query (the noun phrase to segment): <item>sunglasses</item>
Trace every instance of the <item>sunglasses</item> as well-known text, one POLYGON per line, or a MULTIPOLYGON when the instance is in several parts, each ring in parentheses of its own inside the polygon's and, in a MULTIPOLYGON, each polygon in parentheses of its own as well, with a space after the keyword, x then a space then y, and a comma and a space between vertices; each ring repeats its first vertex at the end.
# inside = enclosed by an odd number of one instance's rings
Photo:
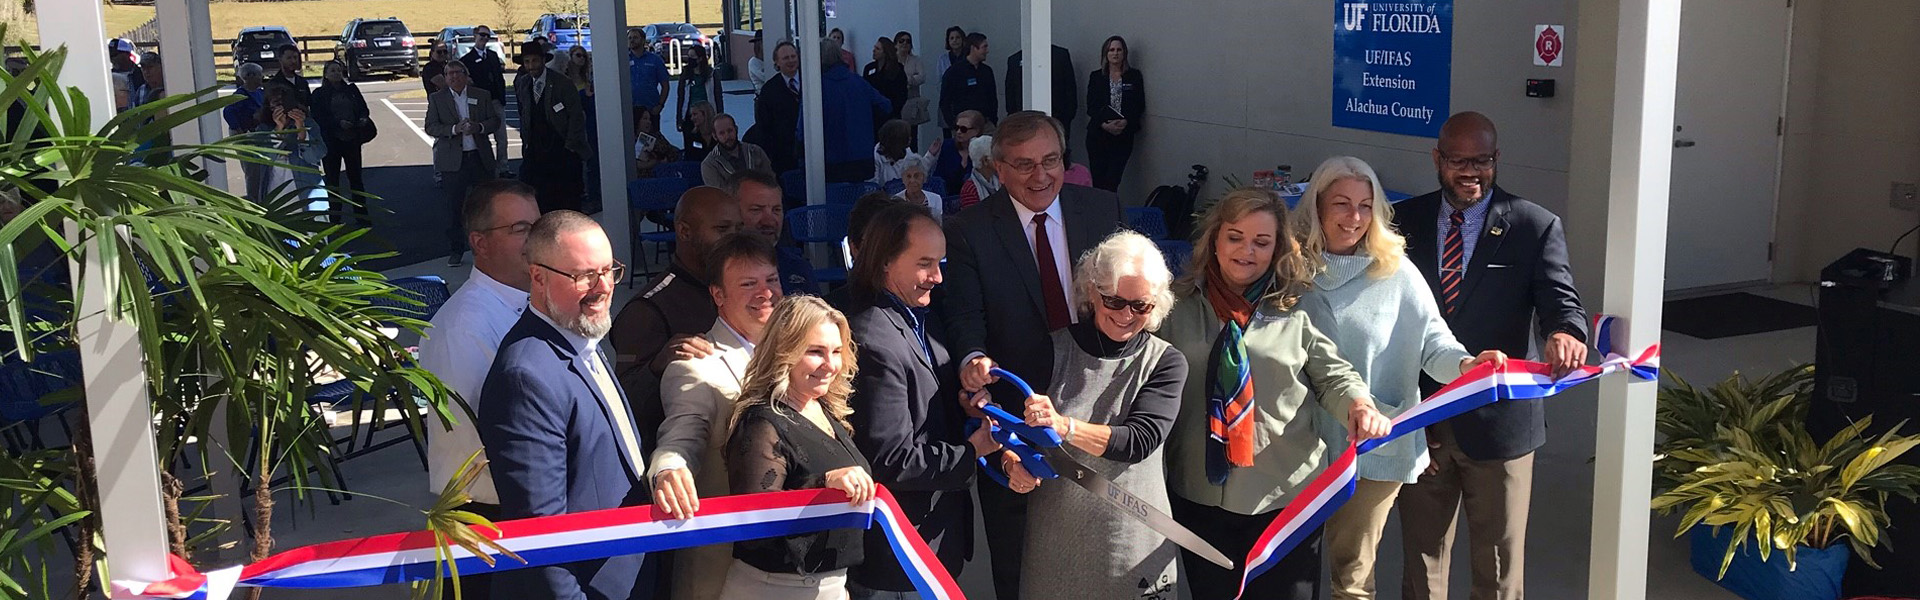
POLYGON ((1144 316, 1153 310, 1155 304, 1142 300, 1127 300, 1116 296, 1101 294, 1101 304, 1110 310, 1131 310, 1135 315, 1144 316))

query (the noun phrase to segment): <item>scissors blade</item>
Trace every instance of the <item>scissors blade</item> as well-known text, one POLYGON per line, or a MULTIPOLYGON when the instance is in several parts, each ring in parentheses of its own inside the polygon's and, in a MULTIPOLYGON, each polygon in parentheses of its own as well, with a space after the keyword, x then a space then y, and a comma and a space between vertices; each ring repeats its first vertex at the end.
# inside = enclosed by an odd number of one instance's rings
POLYGON ((1236 569, 1233 561, 1200 537, 1148 503, 1112 482, 1093 469, 1081 463, 1059 448, 1046 448, 1045 452, 1047 460, 1061 477, 1072 481, 1117 508, 1120 512, 1141 522, 1176 544, 1226 569, 1236 569))

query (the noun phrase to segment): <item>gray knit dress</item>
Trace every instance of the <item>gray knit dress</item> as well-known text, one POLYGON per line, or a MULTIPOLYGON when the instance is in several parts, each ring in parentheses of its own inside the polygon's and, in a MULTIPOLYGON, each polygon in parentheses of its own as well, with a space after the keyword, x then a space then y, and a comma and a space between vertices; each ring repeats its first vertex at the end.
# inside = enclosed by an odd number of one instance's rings
MULTIPOLYGON (((1055 363, 1051 388, 1047 392, 1059 414, 1112 428, 1112 436, 1103 456, 1093 456, 1070 446, 1065 449, 1074 458, 1163 512, 1170 511, 1161 448, 1178 410, 1179 396, 1188 370, 1182 353, 1151 334, 1141 333, 1125 343, 1112 342, 1086 322, 1056 331, 1051 336, 1055 363)), ((1085 489, 1063 478, 1046 482, 1028 495, 1028 525, 1021 583, 1021 597, 1041 599, 1175 599, 1178 594, 1175 563, 1180 548, 1085 489)))

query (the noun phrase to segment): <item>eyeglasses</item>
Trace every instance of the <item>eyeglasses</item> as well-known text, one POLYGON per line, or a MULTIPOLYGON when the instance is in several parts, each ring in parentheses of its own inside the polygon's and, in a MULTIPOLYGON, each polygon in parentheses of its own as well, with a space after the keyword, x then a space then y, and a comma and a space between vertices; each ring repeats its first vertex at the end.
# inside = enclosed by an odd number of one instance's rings
POLYGON ((1039 161, 1027 160, 1016 162, 998 161, 1021 175, 1029 175, 1042 168, 1049 170, 1060 168, 1063 164, 1063 157, 1057 154, 1050 155, 1039 161))
POLYGON ((612 265, 604 269, 577 274, 572 274, 542 263, 533 263, 552 272, 571 278, 577 291, 584 291, 592 288, 597 281, 606 280, 611 285, 617 285, 624 281, 627 267, 616 260, 612 265))
POLYGON ((510 234, 515 235, 526 235, 530 230, 534 223, 523 221, 518 221, 513 223, 478 230, 479 233, 486 233, 503 229, 507 229, 510 234))
POLYGON ((1477 170, 1484 170, 1492 167, 1496 161, 1497 155, 1486 155, 1470 157, 1455 157, 1442 153, 1442 160, 1453 169, 1460 170, 1472 169, 1477 170))
POLYGON ((1153 310, 1155 304, 1142 300, 1127 300, 1116 296, 1101 294, 1101 304, 1110 310, 1119 310, 1128 309, 1136 315, 1145 316, 1153 310))

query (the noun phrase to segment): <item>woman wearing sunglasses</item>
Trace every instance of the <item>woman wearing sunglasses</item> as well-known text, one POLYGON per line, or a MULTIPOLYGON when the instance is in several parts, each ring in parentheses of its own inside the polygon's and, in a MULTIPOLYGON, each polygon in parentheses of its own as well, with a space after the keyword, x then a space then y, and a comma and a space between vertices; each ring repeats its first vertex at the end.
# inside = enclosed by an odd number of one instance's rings
MULTIPOLYGON (((1052 334, 1054 365, 1048 394, 1032 396, 1024 407, 1027 424, 1055 429, 1069 454, 1159 510, 1170 513, 1161 449, 1178 411, 1180 394, 1189 371, 1184 354, 1151 333, 1172 308, 1171 275, 1157 246, 1140 234, 1121 230, 1084 255, 1075 269, 1072 284, 1080 320, 1052 334)), ((1177 547, 1141 523, 1120 513, 1104 500, 1062 480, 1036 486, 1032 478, 1015 477, 1011 484, 1015 491, 1029 494, 1025 560, 1021 574, 1022 598, 1171 598, 1177 593, 1176 572, 1177 547)), ((1002 453, 1003 470, 1025 475, 1008 453, 1002 453)))

